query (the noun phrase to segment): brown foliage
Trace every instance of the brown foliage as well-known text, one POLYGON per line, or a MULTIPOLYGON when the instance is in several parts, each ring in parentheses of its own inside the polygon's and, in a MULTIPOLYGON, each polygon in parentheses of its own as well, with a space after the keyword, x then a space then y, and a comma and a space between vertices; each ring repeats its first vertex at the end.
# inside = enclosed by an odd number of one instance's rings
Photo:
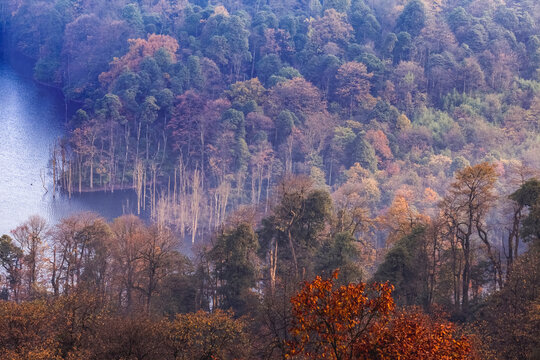
POLYGON ((318 89, 312 84, 302 78, 294 78, 294 79, 278 84, 270 91, 266 105, 266 109, 269 115, 276 116, 281 112, 279 111, 286 109, 293 112, 298 116, 306 115, 324 112, 326 107, 326 102, 322 99, 322 95, 318 89))
POLYGON ((337 94, 344 98, 350 107, 350 111, 359 104, 363 108, 371 109, 375 105, 376 100, 370 93, 371 84, 369 80, 373 75, 372 73, 368 73, 365 65, 364 64, 352 61, 344 64, 337 71, 336 79, 339 85, 337 92, 337 94))
POLYGON ((19 304, 0 301, 0 359, 12 360, 138 359, 159 360, 198 359, 238 359, 249 358, 249 345, 245 332, 245 326, 242 320, 234 319, 231 313, 219 311, 212 313, 201 312, 175 316, 174 320, 137 315, 131 316, 114 315, 106 311, 91 295, 82 293, 48 302, 38 301, 19 304))
POLYGON ((329 42, 337 43, 346 42, 351 37, 352 31, 352 27, 347 21, 347 15, 338 12, 334 9, 329 9, 325 11, 324 16, 319 19, 312 22, 310 32, 311 39, 314 44, 320 48, 329 42))

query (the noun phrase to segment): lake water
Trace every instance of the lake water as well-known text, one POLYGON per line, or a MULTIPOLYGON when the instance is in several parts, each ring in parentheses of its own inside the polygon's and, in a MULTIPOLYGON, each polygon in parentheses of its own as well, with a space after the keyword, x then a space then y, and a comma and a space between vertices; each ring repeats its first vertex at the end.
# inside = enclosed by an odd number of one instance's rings
POLYGON ((132 213, 136 204, 136 197, 133 191, 116 191, 112 194, 100 192, 77 194, 73 194, 71 199, 61 193, 53 197, 51 177, 48 172, 49 149, 56 139, 64 134, 65 128, 64 104, 60 94, 52 89, 38 85, 29 78, 17 72, 8 64, 0 58, 0 235, 8 232, 32 215, 37 214, 42 216, 52 223, 70 214, 81 211, 95 211, 109 219, 128 213, 132 213), (46 175, 44 183, 41 175, 46 175))

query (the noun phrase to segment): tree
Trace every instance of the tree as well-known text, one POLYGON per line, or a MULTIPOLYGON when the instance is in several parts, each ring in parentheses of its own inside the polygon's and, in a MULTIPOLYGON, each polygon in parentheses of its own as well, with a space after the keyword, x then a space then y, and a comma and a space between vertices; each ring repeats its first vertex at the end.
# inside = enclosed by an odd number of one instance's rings
POLYGON ((459 243, 463 256, 464 261, 462 273, 462 294, 461 309, 465 314, 469 309, 469 291, 471 283, 471 270, 473 258, 473 241, 475 232, 486 247, 489 257, 497 271, 496 279, 498 284, 502 287, 502 276, 499 263, 488 237, 485 221, 487 214, 495 199, 493 191, 497 176, 494 164, 482 163, 477 165, 464 168, 456 173, 455 180, 450 186, 450 191, 440 204, 448 223, 451 235, 455 237, 459 243))
POLYGON ((262 59, 258 61, 256 67, 257 75, 264 84, 268 84, 268 81, 270 77, 278 72, 282 68, 282 64, 279 56, 275 54, 271 54, 269 55, 265 55, 262 59))
POLYGON ((162 283, 171 271, 172 265, 178 244, 178 240, 170 230, 162 225, 153 225, 148 230, 148 238, 140 251, 141 261, 141 271, 143 278, 138 288, 144 294, 145 300, 145 308, 147 313, 149 313, 155 294, 159 292, 162 283))
POLYGON ((244 81, 236 82, 230 85, 230 89, 225 92, 231 103, 237 103, 243 106, 249 102, 254 101, 259 104, 263 103, 266 90, 257 77, 249 80, 244 81))
POLYGON ((105 295, 105 289, 108 278, 108 244, 110 233, 109 227, 103 218, 91 213, 82 213, 62 219, 53 229, 51 237, 50 282, 55 296, 64 295, 69 295, 78 290, 84 289, 101 295, 105 295))
POLYGON ((203 176, 207 160, 205 152, 208 143, 211 143, 219 129, 219 121, 224 111, 230 107, 230 102, 224 99, 219 99, 212 101, 207 101, 204 96, 192 90, 188 90, 183 94, 177 97, 178 102, 176 106, 171 119, 167 125, 167 129, 171 131, 172 143, 173 149, 183 155, 186 162, 190 161, 190 167, 200 166, 203 171, 203 176))
POLYGON ((324 16, 319 19, 312 22, 311 27, 312 30, 310 39, 315 46, 320 52, 326 44, 330 42, 338 44, 344 44, 349 40, 352 34, 352 26, 347 22, 347 18, 346 14, 340 13, 331 7, 330 9, 324 11, 324 16))
POLYGON ((238 80, 243 64, 252 60, 252 56, 249 50, 249 31, 246 29, 248 24, 245 18, 237 15, 231 15, 233 16, 226 17, 223 22, 221 28, 223 32, 223 36, 227 39, 227 43, 229 47, 230 51, 228 54, 231 73, 231 80, 233 81, 238 80))
POLYGON ((377 218, 379 225, 388 232, 388 236, 386 240, 386 247, 389 247, 396 243, 398 240, 411 234, 416 227, 425 225, 429 222, 429 218, 427 216, 420 214, 416 208, 410 204, 408 200, 402 195, 396 195, 389 208, 385 211, 377 218))
POLYGON ((63 38, 62 57, 62 69, 63 81, 66 87, 65 91, 67 98, 82 101, 92 94, 98 84, 98 77, 100 73, 107 69, 112 58, 122 56, 126 50, 127 40, 136 36, 126 22, 116 20, 106 17, 101 17, 95 13, 83 13, 66 25, 63 38))
POLYGON ((317 276, 312 282, 305 283, 302 289, 291 299, 293 320, 290 330, 294 338, 289 343, 288 356, 292 358, 307 359, 327 358, 332 359, 444 359, 468 359, 472 357, 471 346, 468 339, 458 336, 455 327, 446 321, 436 320, 416 310, 395 311, 392 296, 392 286, 387 283, 381 284, 375 283, 369 286, 363 283, 336 286, 334 281, 338 276, 336 270, 332 279, 324 280, 317 276))
POLYGON ((358 10, 353 12, 350 16, 351 24, 355 32, 356 41, 363 42, 366 40, 376 40, 379 35, 381 31, 381 26, 375 15, 366 7, 367 9, 358 10))
POLYGON ((372 73, 368 73, 365 65, 357 62, 347 62, 338 69, 336 76, 336 81, 338 82, 337 95, 342 96, 346 99, 349 104, 349 116, 352 116, 352 110, 358 106, 369 109, 375 105, 376 101, 374 97, 370 93, 371 85, 369 80, 373 75, 372 73))
POLYGON ((12 231, 13 236, 19 247, 23 252, 24 277, 26 288, 26 296, 31 299, 36 296, 39 291, 40 274, 43 270, 42 266, 46 241, 48 235, 48 226, 46 220, 36 215, 34 215, 21 225, 16 228, 12 231))
POLYGON ((420 106, 425 102, 427 83, 424 73, 424 69, 416 63, 407 61, 401 61, 394 71, 394 79, 397 101, 396 106, 403 111, 407 111, 407 116, 410 116, 414 109, 420 106))
POLYGON ((293 318, 291 332, 295 338, 289 345, 289 356, 302 355, 308 358, 327 357, 333 359, 350 359, 357 358, 361 354, 363 342, 367 342, 369 347, 369 339, 379 326, 379 321, 385 322, 394 308, 394 304, 391 295, 392 287, 387 284, 375 284, 368 288, 365 283, 351 284, 334 287, 334 281, 338 276, 338 271, 334 271, 333 279, 324 280, 318 276, 311 282, 305 284, 298 294, 291 298, 293 318), (372 295, 368 297, 367 291, 373 291, 372 295))
POLYGON ((21 282, 21 269, 23 257, 23 253, 22 249, 15 245, 12 239, 7 235, 2 235, 0 238, 0 265, 6 273, 7 284, 11 292, 11 296, 17 303, 19 300, 19 294, 21 282))
POLYGON ((309 82, 302 78, 295 78, 285 82, 279 83, 269 91, 268 97, 265 106, 267 113, 271 116, 277 116, 282 110, 288 110, 295 114, 302 122, 306 116, 315 113, 324 112, 327 103, 322 99, 322 95, 318 89, 309 82))
POLYGON ((119 303, 118 305, 123 307, 129 312, 133 311, 135 305, 134 292, 140 284, 142 275, 141 273, 143 257, 142 250, 148 242, 148 236, 146 228, 140 219, 133 215, 125 215, 114 220, 111 226, 112 236, 110 245, 112 260, 113 281, 115 282, 116 294, 119 303))
POLYGON ((0 357, 7 359, 21 360, 26 359, 33 360, 60 359, 59 345, 58 340, 54 335, 57 335, 56 320, 52 315, 48 305, 44 302, 29 302, 21 304, 5 301, 0 301, 0 331, 3 335, 0 339, 0 357))
POLYGON ((315 272, 320 275, 326 277, 330 276, 335 269, 340 269, 340 279, 341 283, 346 284, 359 281, 362 277, 362 272, 359 265, 360 253, 358 247, 359 243, 350 232, 340 232, 326 240, 320 248, 317 254, 315 272))
POLYGON ((134 4, 132 3, 125 6, 122 10, 122 16, 128 24, 134 28, 139 32, 142 32, 144 24, 143 23, 143 19, 139 7, 136 3, 134 4))
POLYGON ((395 288, 393 295, 398 305, 415 305, 422 306, 427 310, 431 304, 432 298, 430 290, 430 277, 434 272, 431 266, 431 261, 429 252, 428 235, 429 237, 427 226, 421 225, 417 225, 410 233, 398 240, 394 246, 386 254, 384 260, 378 267, 373 279, 379 282, 389 281, 395 288))
POLYGON ((409 61, 411 58, 414 50, 414 46, 411 35, 407 32, 402 31, 397 34, 397 40, 392 50, 393 62, 394 64, 398 64, 402 61, 409 61))
POLYGON ((379 163, 393 158, 392 152, 390 148, 388 139, 384 133, 380 130, 368 130, 366 133, 366 140, 370 142, 377 154, 379 158, 379 163))
MULTIPOLYGON (((510 199, 514 200, 518 205, 517 214, 521 217, 521 213, 524 207, 529 207, 529 214, 522 220, 521 235, 525 241, 532 240, 536 242, 540 242, 540 181, 534 178, 525 182, 520 188, 510 195, 510 199)), ((515 245, 508 250, 514 249, 516 252, 515 257, 517 257, 517 252, 518 244, 517 241, 515 245)))
POLYGON ((519 359, 534 358, 539 354, 540 346, 538 335, 538 329, 540 325, 540 309, 537 304, 540 299, 540 255, 538 247, 533 247, 517 259, 503 289, 489 296, 476 315, 479 319, 478 330, 482 339, 486 341, 484 346, 491 356, 495 355, 503 359, 519 359))
POLYGON ((222 359, 227 360, 249 358, 249 349, 247 336, 244 322, 239 319, 234 319, 230 312, 226 312, 217 310, 212 313, 207 313, 200 311, 196 313, 182 314, 177 315, 173 321, 165 324, 167 331, 165 341, 165 346, 170 352, 173 359, 222 359))
POLYGON ((396 27, 397 33, 402 31, 407 32, 414 37, 418 36, 423 28, 426 22, 426 16, 424 4, 419 0, 410 0, 407 4, 397 20, 396 27))
POLYGON ((326 191, 315 189, 311 180, 305 177, 288 177, 277 186, 277 203, 274 208, 271 216, 264 219, 259 235, 264 250, 269 257, 270 285, 271 289, 275 286, 276 275, 289 275, 296 279, 306 278, 311 273, 313 264, 310 258, 319 246, 321 234, 324 229, 325 224, 330 214, 331 199, 326 191), (278 268, 278 261, 283 264, 278 268))
POLYGON ((219 306, 224 309, 232 308, 236 314, 242 314, 247 310, 246 306, 249 300, 250 294, 250 289, 255 286, 256 276, 257 270, 254 263, 255 259, 255 252, 258 247, 257 237, 251 225, 247 222, 243 222, 228 230, 224 229, 222 233, 218 235, 217 241, 209 253, 209 257, 214 264, 214 270, 216 278, 221 284, 218 291, 222 297, 219 306))
POLYGON ((348 164, 351 166, 358 162, 363 168, 370 170, 368 171, 375 172, 377 169, 377 161, 374 149, 365 139, 366 138, 362 134, 358 134, 353 142, 349 145, 349 149, 350 159, 348 164))

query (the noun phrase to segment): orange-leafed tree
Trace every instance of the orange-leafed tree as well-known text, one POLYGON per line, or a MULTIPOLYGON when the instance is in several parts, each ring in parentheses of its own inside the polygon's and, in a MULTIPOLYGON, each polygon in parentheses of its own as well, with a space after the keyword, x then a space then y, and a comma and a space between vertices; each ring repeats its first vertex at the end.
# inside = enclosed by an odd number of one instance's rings
POLYGON ((295 359, 333 359, 337 360, 352 359, 473 359, 474 355, 468 339, 457 336, 457 331, 453 324, 439 319, 434 319, 416 309, 396 311, 391 294, 394 287, 387 283, 376 283, 369 285, 362 283, 336 286, 333 280, 337 279, 338 271, 334 271, 333 278, 325 280, 318 276, 311 282, 307 282, 298 294, 291 299, 293 320, 291 329, 292 341, 288 342, 288 357, 295 359))
POLYGON ((295 339, 289 343, 290 348, 289 355, 310 358, 353 359, 361 348, 369 348, 372 343, 377 342, 376 336, 387 323, 390 315, 394 309, 394 303, 391 296, 392 286, 386 283, 369 286, 363 283, 344 285, 336 288, 333 283, 339 273, 335 271, 331 279, 324 279, 317 277, 311 282, 307 282, 298 294, 291 299, 293 316, 293 323, 291 332, 295 339))
POLYGON ((388 139, 382 130, 368 130, 366 133, 366 138, 368 142, 372 145, 377 154, 379 158, 379 162, 393 158, 392 152, 390 148, 388 139))
POLYGON ((405 196, 401 195, 397 195, 390 206, 385 212, 378 216, 377 221, 381 229, 388 231, 388 236, 386 240, 386 246, 388 247, 393 245, 401 238, 410 234, 415 227, 429 223, 429 218, 425 215, 418 212, 415 207, 411 205, 405 196))
POLYGON ((177 40, 170 36, 166 35, 162 35, 150 34, 147 39, 128 39, 130 46, 129 51, 123 56, 119 58, 115 58, 110 64, 110 71, 101 73, 98 78, 102 84, 108 85, 114 81, 120 73, 126 69, 137 70, 145 57, 154 55, 158 50, 163 49, 169 54, 173 63, 176 63, 176 53, 179 48, 177 40))

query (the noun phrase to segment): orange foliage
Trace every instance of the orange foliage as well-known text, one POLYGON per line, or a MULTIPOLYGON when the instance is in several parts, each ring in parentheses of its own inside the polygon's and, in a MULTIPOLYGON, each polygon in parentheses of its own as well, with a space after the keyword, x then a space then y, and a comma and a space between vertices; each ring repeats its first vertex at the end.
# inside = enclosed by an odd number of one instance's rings
POLYGON ((393 158, 392 152, 390 148, 388 139, 384 133, 380 130, 368 130, 366 133, 366 138, 370 143, 373 147, 379 156, 384 160, 393 158))
POLYGON ((408 235, 416 226, 429 223, 429 217, 420 213, 412 206, 408 203, 406 196, 400 194, 395 197, 390 207, 381 215, 376 219, 381 227, 388 230, 389 234, 387 240, 387 245, 391 245, 393 244, 402 237, 408 235))
MULTIPOLYGON (((293 310, 293 325, 291 331, 296 340, 289 343, 290 348, 289 356, 302 354, 310 358, 329 358, 334 359, 357 358, 352 355, 358 355, 365 349, 369 349, 372 343, 377 341, 376 335, 386 323, 390 314, 394 308, 394 303, 391 296, 392 286, 388 284, 373 284, 368 290, 365 283, 343 285, 335 290, 333 279, 325 280, 317 276, 312 282, 306 283, 301 291, 291 299, 293 310), (368 297, 366 290, 375 294, 368 297)), ((337 270, 332 277, 337 280, 337 270)))
POLYGON ((24 303, 22 306, 12 302, 6 302, 0 301, 0 359, 23 360, 60 359, 58 348, 59 344, 55 338, 56 330, 54 325, 56 320, 51 314, 46 303, 40 302, 24 303))
POLYGON ((176 56, 175 54, 179 47, 177 40, 170 36, 166 35, 162 35, 150 34, 147 40, 143 39, 132 39, 128 40, 130 47, 129 52, 120 58, 115 58, 111 63, 111 67, 110 71, 101 73, 99 76, 99 81, 104 84, 110 84, 124 69, 128 68, 132 70, 137 70, 140 64, 145 57, 154 55, 159 50, 163 48, 169 53, 173 62, 176 62, 176 56))
POLYGON ((393 287, 387 283, 368 286, 364 283, 352 284, 336 287, 333 280, 337 278, 338 271, 334 271, 333 279, 324 280, 318 277, 311 282, 306 283, 301 291, 291 299, 293 315, 293 325, 290 331, 295 339, 288 343, 288 358, 315 359, 327 358, 332 359, 469 359, 474 358, 469 340, 465 338, 456 336, 456 328, 452 324, 442 320, 433 319, 417 310, 396 312, 391 294, 393 287))
POLYGON ((435 191, 429 187, 426 187, 424 191, 424 201, 430 204, 433 204, 439 201, 439 197, 440 198, 436 191, 435 191))
POLYGON ((475 359, 469 339, 462 337, 457 337, 455 324, 442 320, 434 319, 417 309, 413 309, 410 311, 401 311, 394 314, 391 320, 381 336, 377 345, 377 359, 435 359, 439 360, 462 359, 475 359))

